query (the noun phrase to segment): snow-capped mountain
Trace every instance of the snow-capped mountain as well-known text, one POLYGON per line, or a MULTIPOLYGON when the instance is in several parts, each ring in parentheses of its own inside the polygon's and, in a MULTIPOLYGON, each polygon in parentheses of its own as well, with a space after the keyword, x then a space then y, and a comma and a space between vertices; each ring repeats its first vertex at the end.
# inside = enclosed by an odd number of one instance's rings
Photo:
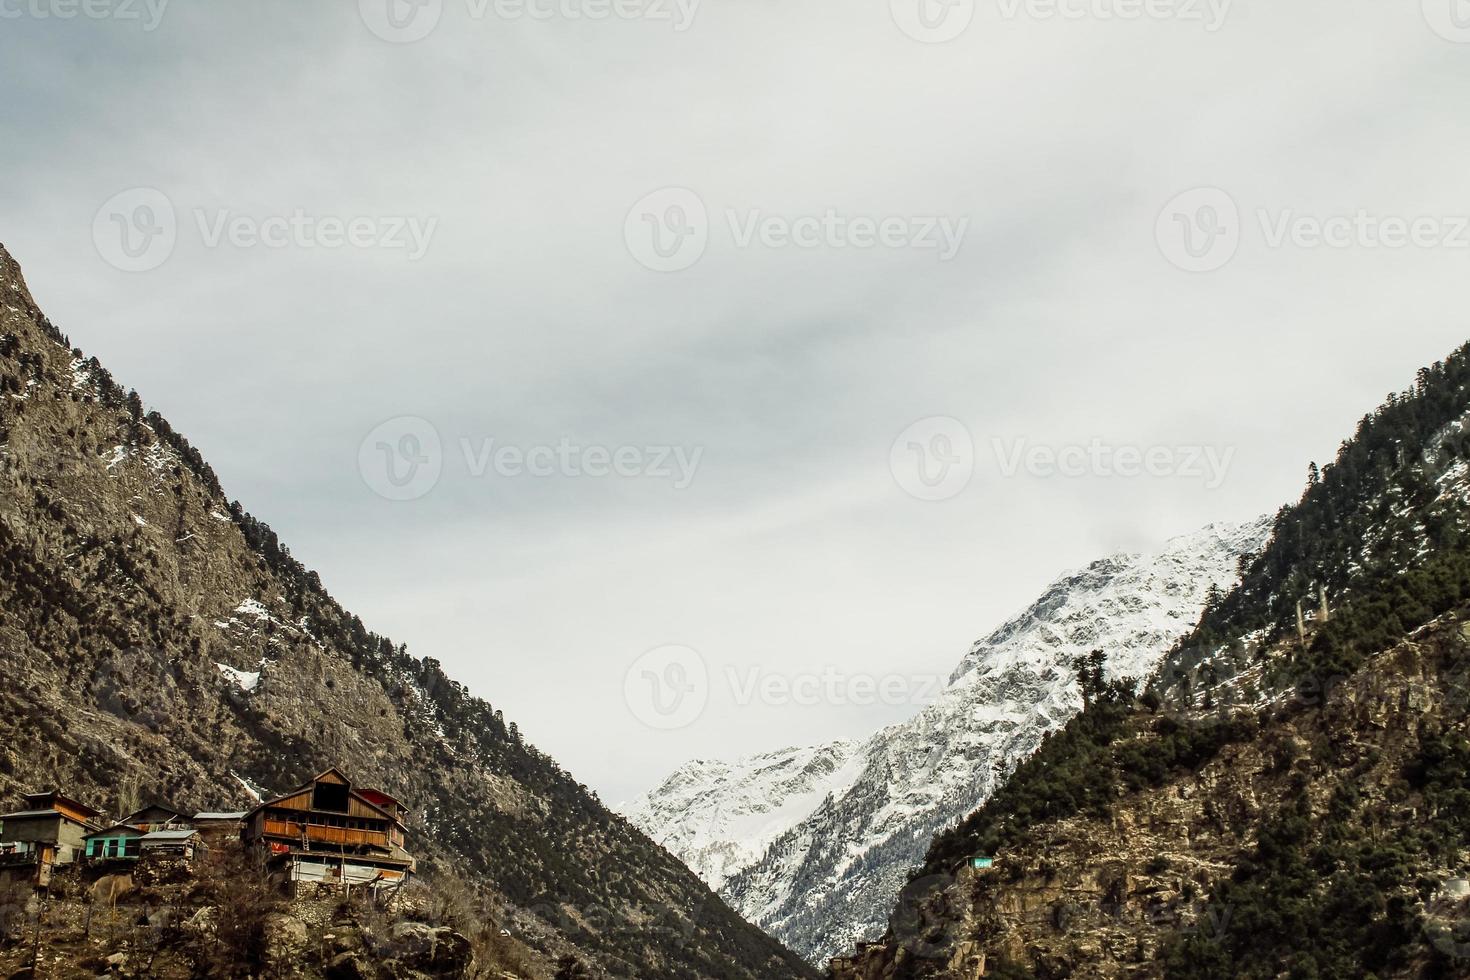
POLYGON ((899 891, 937 832, 976 809, 1018 762, 1031 754, 1045 734, 1064 725, 1082 706, 1072 661, 1096 648, 1106 651, 1110 679, 1147 677, 1170 647, 1196 624, 1212 585, 1225 590, 1236 580, 1239 555, 1261 549, 1270 533, 1265 518, 1243 525, 1215 525, 1168 542, 1159 554, 1110 556, 1055 581, 1032 606, 972 646, 935 702, 911 719, 883 730, 864 741, 777 751, 730 763, 690 762, 627 811, 628 817, 689 865, 743 915, 815 963, 881 933, 899 891))

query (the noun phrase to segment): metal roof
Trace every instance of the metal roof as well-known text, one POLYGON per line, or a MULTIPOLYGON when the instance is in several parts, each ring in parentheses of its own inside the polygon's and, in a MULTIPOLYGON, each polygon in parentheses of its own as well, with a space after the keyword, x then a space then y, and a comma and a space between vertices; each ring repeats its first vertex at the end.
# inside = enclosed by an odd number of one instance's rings
POLYGON ((189 839, 198 834, 196 830, 191 829, 187 830, 159 831, 146 834, 140 839, 145 843, 151 841, 180 841, 189 839))
POLYGON ((195 814, 193 820, 243 820, 246 815, 246 811, 241 811, 237 812, 203 812, 195 814))
POLYGON ((140 835, 144 833, 141 828, 125 823, 117 823, 85 835, 83 835, 83 840, 112 834, 118 831, 126 830, 140 835))
POLYGON ((54 809, 42 809, 38 810, 21 811, 9 813, 0 814, 0 820, 30 818, 46 816, 61 816, 60 812, 54 809))

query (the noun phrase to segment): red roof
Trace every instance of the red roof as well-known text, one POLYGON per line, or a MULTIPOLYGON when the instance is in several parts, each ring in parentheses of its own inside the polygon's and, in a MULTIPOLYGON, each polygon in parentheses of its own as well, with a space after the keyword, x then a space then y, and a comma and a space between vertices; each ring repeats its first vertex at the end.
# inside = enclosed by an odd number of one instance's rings
POLYGON ((375 806, 382 807, 401 807, 401 804, 395 798, 381 791, 373 789, 357 789, 356 792, 375 806))

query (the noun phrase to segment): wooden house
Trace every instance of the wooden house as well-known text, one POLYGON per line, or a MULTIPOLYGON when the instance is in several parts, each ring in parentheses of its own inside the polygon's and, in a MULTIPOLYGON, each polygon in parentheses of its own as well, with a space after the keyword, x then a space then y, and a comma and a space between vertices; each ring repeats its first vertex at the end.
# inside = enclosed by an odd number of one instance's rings
POLYGON ((100 812, 58 792, 50 792, 25 795, 23 809, 0 815, 0 852, 0 868, 33 868, 31 875, 35 884, 42 886, 49 884, 52 867, 72 863, 85 852, 85 836, 101 827, 100 812))
POLYGON ((247 815, 246 811, 214 812, 207 811, 194 814, 189 823, 202 834, 207 843, 239 838, 247 815))
POLYGON ((158 831, 182 829, 191 826, 191 817, 174 809, 154 803, 124 817, 121 822, 138 828, 147 833, 158 831))
POLYGON ((147 858, 160 857, 172 857, 192 860, 206 849, 200 832, 192 827, 188 828, 153 831, 143 835, 139 840, 140 856, 147 858))
POLYGON ((266 853, 272 865, 282 869, 288 881, 381 887, 403 884, 414 870, 414 861, 404 848, 406 807, 390 796, 374 790, 357 789, 340 770, 332 768, 287 794, 263 802, 245 815, 244 842, 266 853))

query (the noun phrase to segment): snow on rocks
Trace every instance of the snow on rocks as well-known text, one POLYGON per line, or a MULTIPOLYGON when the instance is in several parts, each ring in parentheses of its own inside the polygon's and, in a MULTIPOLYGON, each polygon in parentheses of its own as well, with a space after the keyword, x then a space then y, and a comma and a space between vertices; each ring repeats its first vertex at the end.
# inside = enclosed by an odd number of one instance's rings
POLYGON ((261 671, 249 672, 240 670, 222 663, 214 664, 225 678, 245 693, 253 693, 258 687, 261 677, 261 671))
POLYGON ((1034 752, 1044 735, 1063 726, 1082 707, 1072 662, 1095 648, 1107 651, 1109 679, 1143 679, 1153 672, 1164 654, 1196 624, 1211 586, 1227 589, 1235 580, 1238 557, 1263 547, 1271 529, 1268 518, 1241 525, 1218 524, 1168 542, 1157 555, 1116 555, 1060 577, 1028 608, 973 645, 938 698, 912 718, 863 740, 776 751, 729 763, 701 761, 687 764, 623 813, 688 864, 736 910, 813 962, 879 934, 911 867, 920 864, 931 837, 979 807, 1015 767, 1034 752))

